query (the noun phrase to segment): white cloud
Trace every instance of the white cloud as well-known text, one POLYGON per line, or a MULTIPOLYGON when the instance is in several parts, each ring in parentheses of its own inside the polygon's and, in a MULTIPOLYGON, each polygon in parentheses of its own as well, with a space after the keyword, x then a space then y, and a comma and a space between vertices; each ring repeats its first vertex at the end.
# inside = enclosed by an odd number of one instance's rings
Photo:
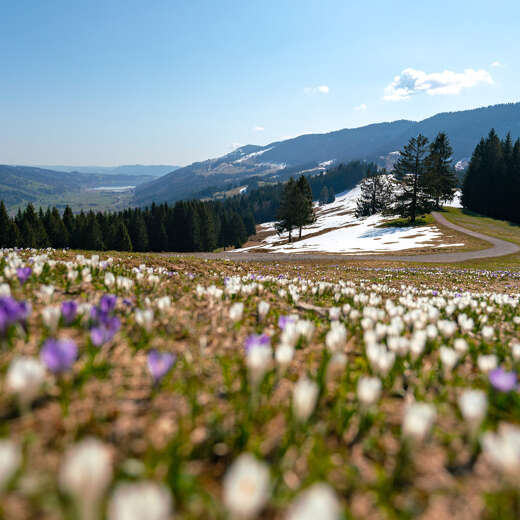
POLYGON ((425 92, 430 95, 450 95, 459 94, 462 89, 473 87, 480 83, 493 84, 493 80, 490 74, 486 70, 480 69, 481 70, 467 69, 461 73, 446 70, 442 72, 432 73, 427 73, 423 71, 407 68, 401 72, 400 76, 395 76, 393 81, 385 89, 384 99, 388 101, 396 101, 408 98, 413 95, 425 92))
POLYGON ((491 63, 491 66, 495 68, 501 68, 505 66, 499 61, 495 61, 491 63))
POLYGON ((363 103, 359 105, 354 107, 354 110, 359 111, 363 111, 367 109, 367 105, 363 103))
POLYGON ((323 86, 309 87, 305 87, 303 91, 307 94, 313 94, 317 93, 322 94, 328 94, 329 92, 329 87, 325 85, 321 85, 323 86))
POLYGON ((264 131, 264 127, 260 126, 255 126, 251 129, 254 131, 259 132, 264 131))

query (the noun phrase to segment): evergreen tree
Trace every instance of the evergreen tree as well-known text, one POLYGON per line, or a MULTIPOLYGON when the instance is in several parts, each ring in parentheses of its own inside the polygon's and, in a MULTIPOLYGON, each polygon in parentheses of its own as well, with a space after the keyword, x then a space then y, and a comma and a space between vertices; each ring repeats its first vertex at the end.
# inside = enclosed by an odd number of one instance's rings
POLYGON ((280 234, 287 230, 289 237, 289 242, 292 242, 292 231, 296 225, 296 207, 295 203, 296 199, 297 187, 295 180, 291 177, 284 187, 281 198, 277 216, 278 221, 275 226, 278 233, 280 234))
POLYGON ((131 241, 133 245, 133 250, 140 252, 144 252, 148 251, 149 245, 148 234, 145 221, 142 214, 140 210, 136 210, 134 218, 132 220, 132 226, 131 241))
POLYGON ((12 231, 11 232, 12 222, 7 212, 5 205, 3 201, 0 202, 0 248, 14 247, 11 243, 11 237, 12 231))
POLYGON ((328 203, 329 197, 329 192, 327 186, 323 185, 323 186, 320 192, 319 200, 319 204, 322 205, 328 203))
POLYGON ((119 218, 114 224, 114 228, 113 249, 120 251, 133 251, 132 244, 127 228, 123 220, 119 218))
POLYGON ((233 231, 233 244, 235 248, 240 248, 247 240, 248 236, 242 219, 238 213, 234 212, 231 218, 231 228, 233 231))
POLYGON ((294 222, 299 231, 299 239, 301 239, 302 228, 307 225, 311 224, 315 222, 315 218, 312 201, 312 192, 306 177, 301 174, 296 184, 296 189, 294 195, 295 217, 294 222))
POLYGON ((83 239, 83 244, 85 245, 80 245, 80 247, 90 250, 104 250, 103 238, 98 220, 95 215, 91 210, 86 217, 86 222, 83 239))
POLYGON ((423 181, 425 188, 429 195, 434 201, 436 209, 441 209, 441 203, 451 201, 453 198, 457 184, 457 178, 454 172, 452 161, 453 150, 445 133, 441 132, 436 137, 434 141, 430 144, 429 153, 426 159, 426 170, 423 181))
POLYGON ((394 167, 394 173, 398 184, 393 207, 394 213, 406 218, 410 218, 410 222, 414 223, 418 215, 429 212, 433 204, 424 184, 425 168, 425 161, 428 139, 420 134, 418 136, 410 139, 408 143, 400 153, 400 156, 394 167))
POLYGON ((355 213, 355 217, 365 217, 373 215, 377 213, 385 213, 389 208, 393 193, 392 188, 392 184, 385 171, 372 171, 367 173, 367 175, 360 184, 361 194, 357 201, 355 213))

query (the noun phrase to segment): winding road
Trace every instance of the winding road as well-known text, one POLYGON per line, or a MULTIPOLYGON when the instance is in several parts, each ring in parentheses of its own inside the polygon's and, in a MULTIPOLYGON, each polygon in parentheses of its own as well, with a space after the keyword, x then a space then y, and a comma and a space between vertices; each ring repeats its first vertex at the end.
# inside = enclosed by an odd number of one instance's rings
POLYGON ((284 262, 288 261, 295 262, 343 261, 373 260, 380 261, 387 261, 433 263, 453 263, 471 260, 505 256, 520 252, 520 246, 507 241, 470 230, 450 222, 438 212, 433 212, 432 215, 436 222, 441 225, 490 243, 491 247, 482 250, 445 253, 438 253, 418 255, 406 255, 372 254, 368 255, 304 253, 261 253, 239 252, 199 253, 180 253, 166 254, 170 256, 192 256, 210 259, 232 259, 236 261, 253 262, 284 262))

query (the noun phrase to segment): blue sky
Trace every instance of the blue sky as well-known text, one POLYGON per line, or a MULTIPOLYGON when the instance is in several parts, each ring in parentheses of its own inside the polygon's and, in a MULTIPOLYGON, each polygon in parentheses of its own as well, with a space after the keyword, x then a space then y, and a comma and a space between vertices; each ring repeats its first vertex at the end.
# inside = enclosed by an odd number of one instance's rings
POLYGON ((94 1, 18 0, 1 4, 0 37, 0 164, 186 164, 227 153, 239 144, 263 144, 304 133, 320 132, 397 119, 421 119, 442 111, 452 111, 498 103, 520 101, 520 39, 518 35, 520 1, 372 1, 368 2, 289 0, 267 1, 154 1, 114 0, 94 1))

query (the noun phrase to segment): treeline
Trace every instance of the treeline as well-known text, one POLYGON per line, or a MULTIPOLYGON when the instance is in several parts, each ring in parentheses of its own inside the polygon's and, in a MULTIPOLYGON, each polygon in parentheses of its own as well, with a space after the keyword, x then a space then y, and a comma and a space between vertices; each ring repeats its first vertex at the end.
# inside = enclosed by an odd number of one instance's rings
POLYGON ((504 140, 500 139, 493 128, 486 139, 482 138, 474 151, 463 183, 462 202, 464 207, 490 217, 509 220, 520 224, 520 138, 514 143, 509 133, 504 140))
POLYGON ((3 202, 0 203, 0 247, 23 247, 40 248, 44 247, 84 249, 90 250, 147 251, 209 251, 222 247, 240 247, 255 230, 255 221, 251 211, 243 211, 237 201, 228 201, 224 204, 219 202, 191 200, 178 202, 173 206, 162 204, 143 209, 138 208, 110 213, 81 212, 75 215, 68 206, 62 215, 55 207, 36 212, 31 203, 13 218, 9 217, 3 202))

